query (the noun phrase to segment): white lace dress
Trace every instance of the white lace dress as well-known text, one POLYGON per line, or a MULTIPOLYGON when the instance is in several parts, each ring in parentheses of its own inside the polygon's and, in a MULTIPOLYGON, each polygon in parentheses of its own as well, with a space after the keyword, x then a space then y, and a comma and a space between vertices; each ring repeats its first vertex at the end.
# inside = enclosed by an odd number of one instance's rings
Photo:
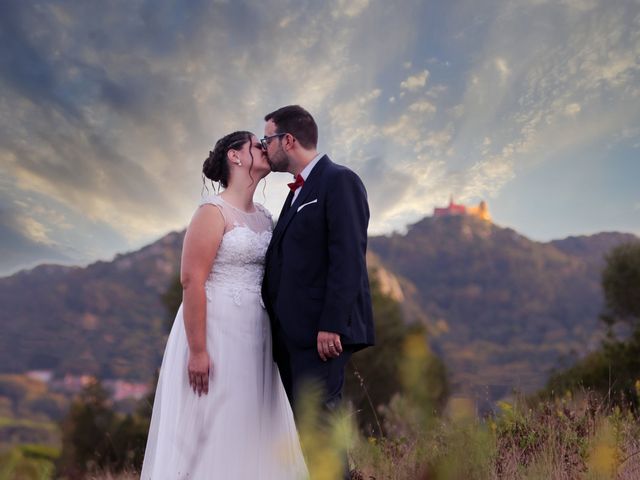
POLYGON ((156 392, 150 428, 141 476, 143 480, 175 479, 274 480, 307 478, 308 474, 301 451, 292 412, 272 356, 270 324, 260 294, 265 255, 272 233, 272 218, 263 206, 257 205, 255 213, 246 213, 231 206, 218 196, 209 196, 201 202, 217 205, 225 219, 225 232, 206 285, 206 325, 207 347, 213 366, 210 376, 209 394, 198 397, 189 386, 187 368, 188 350, 181 305, 174 322, 165 351, 156 392))

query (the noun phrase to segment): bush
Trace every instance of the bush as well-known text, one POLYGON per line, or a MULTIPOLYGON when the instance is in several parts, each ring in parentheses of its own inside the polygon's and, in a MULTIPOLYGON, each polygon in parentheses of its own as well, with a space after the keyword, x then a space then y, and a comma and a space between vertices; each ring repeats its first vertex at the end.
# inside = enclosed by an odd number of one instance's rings
POLYGON ((56 466, 57 473, 60 477, 70 479, 80 479, 98 471, 119 472, 141 468, 149 425, 149 418, 138 415, 122 415, 115 412, 106 392, 98 381, 85 389, 80 396, 72 405, 69 413, 62 423, 62 452, 56 466))

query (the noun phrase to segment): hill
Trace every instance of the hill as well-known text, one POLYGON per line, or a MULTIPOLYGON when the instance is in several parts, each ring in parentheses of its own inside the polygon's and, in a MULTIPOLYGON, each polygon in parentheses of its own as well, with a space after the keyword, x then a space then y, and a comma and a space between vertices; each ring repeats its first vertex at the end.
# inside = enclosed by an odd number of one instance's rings
POLYGON ((178 270, 183 233, 171 233, 154 243, 136 252, 117 256, 112 262, 97 262, 85 268, 44 265, 0 279, 0 327, 3 333, 0 337, 0 373, 17 373, 32 369, 50 369, 59 374, 70 373, 88 373, 108 378, 119 377, 148 381, 156 368, 164 350, 166 314, 161 298, 178 270))
POLYGON ((472 391, 481 398, 499 398, 515 388, 527 391, 542 386, 550 370, 598 344, 601 331, 598 319, 602 304, 600 273, 604 255, 614 245, 637 238, 632 235, 607 233, 543 243, 533 241, 512 230, 469 216, 429 217, 409 227, 407 233, 373 237, 369 245, 385 266, 415 286, 415 298, 425 314, 434 345, 452 374, 453 389, 472 391))
MULTIPOLYGON (((485 398, 499 398, 515 386, 527 390, 541 386, 551 369, 573 354, 598 345, 597 320, 601 305, 599 271, 604 254, 610 247, 636 237, 615 232, 543 243, 535 242, 515 232, 472 217, 427 218, 409 227, 406 234, 370 237, 369 263, 376 271, 383 291, 402 303, 407 321, 426 322, 432 335, 434 349, 442 356, 452 377, 454 389, 473 391, 485 398)), ((44 265, 0 279, 0 373, 18 373, 33 369, 52 369, 58 374, 84 373, 146 381, 154 374, 162 356, 166 335, 166 313, 161 298, 178 272, 183 232, 173 232, 139 251, 120 255, 110 262, 97 262, 85 268, 44 265)))

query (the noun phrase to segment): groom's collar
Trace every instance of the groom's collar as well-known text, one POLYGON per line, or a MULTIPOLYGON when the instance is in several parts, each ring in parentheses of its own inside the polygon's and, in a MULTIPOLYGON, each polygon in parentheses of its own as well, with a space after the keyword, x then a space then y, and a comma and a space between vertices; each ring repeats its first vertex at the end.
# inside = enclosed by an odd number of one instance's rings
POLYGON ((314 157, 305 167, 300 173, 304 180, 306 181, 311 172, 315 166, 324 155, 323 153, 320 153, 314 157))

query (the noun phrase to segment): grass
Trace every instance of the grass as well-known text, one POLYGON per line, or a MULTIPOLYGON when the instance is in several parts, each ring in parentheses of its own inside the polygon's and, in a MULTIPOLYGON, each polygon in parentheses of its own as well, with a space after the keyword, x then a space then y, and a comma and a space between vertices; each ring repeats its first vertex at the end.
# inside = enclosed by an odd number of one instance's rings
MULTIPOLYGON (((612 405, 607 399, 588 392, 551 399, 519 398, 511 402, 499 402, 492 415, 479 416, 473 403, 461 397, 452 397, 444 408, 437 409, 430 393, 433 389, 424 342, 407 341, 402 364, 402 393, 395 394, 387 404, 377 409, 376 430, 383 434, 368 437, 356 428, 357 412, 346 410, 330 415, 318 410, 319 391, 308 390, 297 416, 297 425, 312 480, 333 480, 340 477, 343 459, 348 458, 356 480, 603 480, 607 479, 628 480, 640 478, 640 425, 636 410, 612 405)), ((0 454, 0 480, 19 478, 49 478, 55 452, 30 445, 23 445, 0 454)), ((102 469, 85 477, 94 480, 127 480, 138 477, 132 468, 121 474, 102 469)))
MULTIPOLYGON (((346 449, 355 479, 362 480, 566 480, 602 480, 606 479, 629 480, 640 478, 640 422, 631 411, 609 406, 592 394, 584 394, 576 398, 568 395, 560 399, 532 402, 522 399, 509 403, 501 402, 494 414, 481 418, 476 415, 473 404, 465 399, 453 398, 440 415, 402 395, 396 395, 388 405, 380 409, 379 414, 385 435, 377 437, 367 437, 356 431, 353 413, 344 412, 328 421, 310 409, 300 417, 301 436, 312 480, 337 479, 346 449)), ((86 477, 94 480, 128 480, 136 477, 134 471, 118 474, 102 472, 86 477)))
POLYGON ((59 449, 47 446, 31 444, 15 445, 11 448, 0 451, 0 480, 47 480, 52 477, 54 470, 54 463, 59 454, 59 449))
POLYGON ((104 471, 93 474, 86 477, 86 480, 139 480, 141 475, 133 470, 128 470, 130 471, 116 473, 112 473, 108 471, 104 471))
MULTIPOLYGON (((298 416, 298 426, 307 464, 313 480, 332 480, 340 477, 343 459, 348 456, 355 480, 603 480, 607 479, 628 480, 640 478, 640 423, 632 408, 622 409, 591 393, 584 392, 576 397, 568 393, 560 399, 519 398, 512 402, 500 402, 492 415, 479 416, 473 403, 463 398, 451 398, 443 409, 436 409, 431 393, 435 380, 430 378, 425 342, 406 341, 402 366, 402 393, 395 394, 389 402, 377 410, 377 420, 383 433, 376 436, 364 436, 356 427, 356 414, 347 410, 331 415, 319 413, 317 397, 310 391, 298 416)), ((103 476, 95 479, 108 480, 115 478, 103 476)))
POLYGON ((0 417, 0 428, 11 427, 18 427, 34 429, 41 429, 46 430, 50 432, 55 432, 58 430, 58 426, 55 422, 47 421, 41 421, 29 419, 21 418, 0 417))
POLYGON ((385 418, 385 430, 394 434, 378 438, 358 438, 351 452, 352 461, 364 480, 398 479, 523 479, 640 479, 640 425, 637 418, 629 411, 623 412, 618 408, 608 408, 590 394, 576 399, 569 397, 530 405, 524 399, 511 403, 502 402, 496 414, 482 419, 474 415, 471 403, 458 400, 450 404, 445 415, 429 420, 400 397, 396 397, 387 410, 382 412, 385 418))

